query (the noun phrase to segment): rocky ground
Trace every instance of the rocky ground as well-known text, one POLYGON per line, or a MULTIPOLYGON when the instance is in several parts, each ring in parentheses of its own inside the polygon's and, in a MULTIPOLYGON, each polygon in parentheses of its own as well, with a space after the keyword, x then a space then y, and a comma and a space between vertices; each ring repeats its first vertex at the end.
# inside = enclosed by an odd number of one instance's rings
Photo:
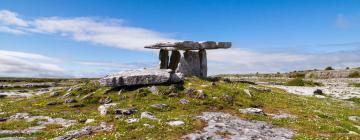
POLYGON ((339 78, 335 79, 313 80, 324 84, 320 87, 295 87, 282 85, 289 78, 268 79, 254 78, 257 80, 241 79, 212 79, 207 80, 195 78, 187 78, 183 84, 153 85, 134 87, 113 88, 103 87, 94 79, 73 79, 30 81, 4 81, 0 89, 0 140, 11 139, 51 139, 60 140, 85 139, 231 139, 360 139, 360 103, 356 100, 348 100, 357 98, 359 94, 359 87, 351 87, 351 83, 357 83, 360 79, 339 78), (324 93, 319 96, 313 96, 316 89, 320 89, 324 93))

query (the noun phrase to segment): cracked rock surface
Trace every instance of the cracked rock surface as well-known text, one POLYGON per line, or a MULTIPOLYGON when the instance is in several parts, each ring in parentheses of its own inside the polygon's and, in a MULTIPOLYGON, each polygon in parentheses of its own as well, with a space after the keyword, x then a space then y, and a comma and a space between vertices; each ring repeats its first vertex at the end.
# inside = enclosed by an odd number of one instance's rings
POLYGON ((268 123, 261 121, 248 121, 231 115, 226 113, 218 112, 203 112, 201 116, 197 117, 202 120, 207 121, 207 126, 201 130, 195 132, 181 137, 185 139, 196 140, 204 140, 211 139, 222 140, 220 139, 229 140, 249 140, 253 139, 276 140, 287 140, 291 139, 296 134, 294 130, 283 128, 276 128, 272 125, 268 123))

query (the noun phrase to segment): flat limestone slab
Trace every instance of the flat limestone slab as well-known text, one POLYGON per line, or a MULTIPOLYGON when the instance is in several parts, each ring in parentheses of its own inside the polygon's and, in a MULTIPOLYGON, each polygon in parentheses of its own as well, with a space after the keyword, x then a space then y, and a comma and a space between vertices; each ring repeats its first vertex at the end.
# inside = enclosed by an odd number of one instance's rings
POLYGON ((161 49, 170 51, 175 50, 193 50, 212 49, 224 49, 231 48, 232 44, 231 42, 218 42, 212 41, 200 42, 188 41, 184 41, 182 42, 177 42, 173 43, 169 42, 165 43, 158 43, 153 45, 145 46, 145 48, 154 49, 161 49))
POLYGON ((126 86, 147 85, 159 84, 170 83, 177 83, 182 81, 184 77, 182 73, 172 73, 172 69, 141 69, 137 70, 130 70, 112 74, 108 75, 103 78, 99 80, 100 84, 104 86, 117 87, 122 86, 126 86))

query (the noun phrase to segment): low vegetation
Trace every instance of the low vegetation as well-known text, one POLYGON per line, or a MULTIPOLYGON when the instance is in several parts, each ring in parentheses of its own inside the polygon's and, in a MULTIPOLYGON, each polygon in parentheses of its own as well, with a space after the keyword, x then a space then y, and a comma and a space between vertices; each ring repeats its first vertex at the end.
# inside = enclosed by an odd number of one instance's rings
POLYGON ((360 78, 360 72, 356 71, 353 71, 355 72, 351 72, 349 75, 349 78, 360 78))
MULTIPOLYGON (((114 130, 107 133, 98 133, 91 136, 84 136, 78 139, 179 139, 184 135, 195 131, 204 127, 205 123, 194 117, 205 111, 227 112, 244 119, 253 120, 266 121, 278 127, 283 127, 296 130, 297 134, 294 139, 360 139, 360 135, 355 135, 347 134, 351 131, 360 133, 360 130, 355 127, 355 125, 360 125, 360 122, 355 122, 348 119, 348 116, 360 116, 360 105, 356 104, 352 105, 345 101, 302 96, 287 93, 280 89, 260 90, 266 88, 261 86, 256 86, 245 83, 219 81, 215 82, 194 78, 189 78, 184 82, 184 86, 157 85, 158 94, 154 94, 149 91, 147 87, 132 87, 113 89, 101 87, 95 82, 88 80, 82 81, 80 85, 73 86, 71 92, 76 102, 64 105, 62 96, 70 89, 66 88, 60 91, 60 96, 56 97, 52 97, 47 94, 25 98, 0 98, 0 112, 4 112, 0 117, 7 117, 19 112, 27 112, 33 115, 42 115, 76 120, 80 123, 67 128, 62 128, 57 125, 50 125, 46 127, 44 131, 25 136, 37 137, 40 139, 49 139, 62 135, 68 131, 78 129, 88 125, 96 125, 103 121, 114 125, 114 130), (134 114, 117 119, 115 117, 114 110, 105 116, 101 116, 97 110, 99 105, 99 100, 105 98, 111 98, 114 103, 118 103, 116 108, 123 108, 136 107, 139 111, 134 114), (268 115, 259 115, 243 114, 238 111, 239 108, 255 107, 263 109, 266 113, 270 113, 274 114, 282 112, 288 113, 297 116, 297 118, 274 119, 268 115), (142 111, 149 111, 162 121, 155 121, 141 118, 139 122, 131 123, 125 121, 130 118, 139 118, 142 111), (173 127, 165 123, 171 120, 181 120, 185 122, 184 126, 173 127), (153 104, 159 103, 168 104, 169 108, 163 110, 159 110, 149 107, 153 104), (186 93, 189 88, 199 90, 203 90, 206 96, 199 98, 196 93, 186 93), (186 99, 190 101, 189 104, 180 104, 179 99, 186 99), (95 119, 95 122, 88 124, 83 123, 87 119, 95 119), (155 126, 155 128, 148 128, 143 125, 145 123, 155 126), (50 102, 60 102, 60 104, 52 105, 46 105, 50 102), (250 90, 251 96, 247 95, 244 91, 244 89, 250 90), (178 93, 174 96, 170 96, 170 93, 178 93), (89 94, 89 98, 83 98, 89 94), (232 97, 231 101, 228 97, 232 97)), ((0 129, 5 130, 12 129, 16 126, 17 129, 33 126, 33 123, 15 122, 0 122, 0 129)), ((296 79, 291 82, 297 85, 316 85, 315 83, 306 81, 302 79, 296 79)), ((25 135, 0 135, 0 137, 13 136, 23 136, 25 135)), ((228 134, 223 133, 225 138, 228 134)))
POLYGON ((309 87, 318 86, 322 86, 322 84, 320 83, 309 80, 304 80, 301 78, 295 78, 286 82, 285 83, 284 85, 287 86, 311 86, 309 87))

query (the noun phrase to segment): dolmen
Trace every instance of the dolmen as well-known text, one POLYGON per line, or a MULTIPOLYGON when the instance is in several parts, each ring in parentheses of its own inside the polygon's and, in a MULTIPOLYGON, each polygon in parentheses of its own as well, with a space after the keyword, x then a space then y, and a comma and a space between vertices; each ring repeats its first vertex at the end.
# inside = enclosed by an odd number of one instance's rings
POLYGON ((150 85, 162 84, 171 83, 178 83, 183 81, 184 77, 185 76, 181 73, 175 73, 170 69, 140 69, 136 70, 129 70, 121 72, 108 75, 103 78, 102 77, 99 81, 102 86, 116 87, 129 86, 150 85))
POLYGON ((153 45, 145 46, 145 48, 152 49, 158 49, 161 51, 159 53, 160 65, 158 69, 150 69, 130 70, 112 74, 108 75, 103 78, 99 80, 100 84, 104 86, 116 87, 125 86, 152 85, 169 83, 169 84, 182 82, 185 76, 195 76, 203 78, 207 77, 207 59, 206 50, 219 49, 224 49, 231 48, 231 42, 219 42, 209 41, 203 42, 185 41, 180 42, 166 43, 157 43, 153 45), (170 58, 169 55, 170 50, 171 52, 170 58), (181 55, 180 51, 184 51, 181 55))
POLYGON ((207 57, 206 50, 220 49, 224 49, 231 48, 232 42, 223 42, 207 41, 203 42, 185 41, 180 42, 176 42, 158 43, 153 45, 145 46, 145 48, 152 49, 160 49, 159 55, 160 65, 160 69, 170 69, 178 73, 182 73, 186 76, 192 76, 203 77, 203 78, 207 77, 207 57), (171 55, 169 59, 169 53, 171 50, 171 55), (182 55, 181 55, 180 51, 184 51, 182 55))

